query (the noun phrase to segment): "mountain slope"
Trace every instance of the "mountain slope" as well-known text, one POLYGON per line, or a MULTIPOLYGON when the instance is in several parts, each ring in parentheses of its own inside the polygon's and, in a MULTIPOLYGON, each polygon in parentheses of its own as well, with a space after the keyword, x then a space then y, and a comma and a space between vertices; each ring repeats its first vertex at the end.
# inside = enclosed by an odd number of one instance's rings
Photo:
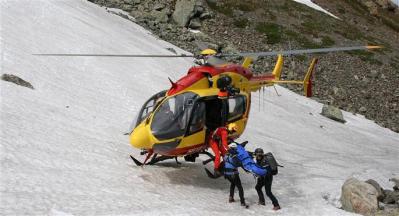
MULTIPOLYGON (((228 183, 223 179, 213 180, 207 178, 200 163, 184 163, 177 167, 173 161, 143 168, 134 166, 127 155, 139 153, 129 146, 128 137, 124 135, 142 103, 155 92, 169 87, 168 76, 175 80, 184 74, 191 65, 191 61, 182 59, 142 59, 38 57, 30 54, 38 53, 170 53, 165 49, 171 47, 179 52, 185 52, 170 44, 157 39, 141 27, 129 21, 108 13, 104 9, 85 1, 30 0, 0 1, 1 11, 1 74, 14 74, 31 83, 35 89, 24 88, 9 82, 0 81, 1 103, 1 143, 0 212, 5 215, 117 215, 189 215, 193 214, 214 215, 233 215, 271 213, 270 206, 262 207, 256 205, 257 199, 252 176, 242 173, 246 197, 252 206, 248 211, 235 204, 227 204, 228 183)), ((399 135, 387 129, 382 128, 360 116, 344 113, 347 124, 336 123, 319 115, 321 104, 293 93, 281 87, 277 87, 281 97, 276 96, 273 89, 266 91, 262 101, 258 101, 258 94, 253 95, 253 103, 248 128, 241 140, 249 139, 249 149, 260 146, 274 153, 285 167, 275 179, 274 190, 284 209, 277 215, 351 215, 335 207, 342 183, 348 176, 356 176, 363 179, 374 178, 385 187, 389 186, 387 179, 398 173, 399 135)))

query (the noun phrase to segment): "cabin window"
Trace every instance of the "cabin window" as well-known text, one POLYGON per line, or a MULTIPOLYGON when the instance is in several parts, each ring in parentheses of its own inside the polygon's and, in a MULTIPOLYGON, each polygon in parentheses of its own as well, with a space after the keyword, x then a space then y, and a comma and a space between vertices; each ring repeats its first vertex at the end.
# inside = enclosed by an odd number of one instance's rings
POLYGON ((201 102, 196 103, 192 112, 192 117, 189 130, 189 135, 190 135, 202 130, 204 128, 205 122, 205 103, 201 101, 201 102))
POLYGON ((228 106, 229 110, 228 115, 228 120, 229 122, 234 121, 242 117, 245 112, 246 104, 246 100, 245 96, 239 95, 231 99, 230 97, 228 100, 228 106))

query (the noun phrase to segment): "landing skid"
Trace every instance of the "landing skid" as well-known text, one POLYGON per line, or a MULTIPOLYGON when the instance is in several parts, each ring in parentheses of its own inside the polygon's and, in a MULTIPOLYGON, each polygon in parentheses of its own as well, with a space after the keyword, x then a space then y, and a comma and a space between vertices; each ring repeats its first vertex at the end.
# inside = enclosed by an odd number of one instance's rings
POLYGON ((153 165, 161 161, 162 161, 175 158, 177 164, 181 164, 177 159, 177 157, 167 156, 157 156, 157 154, 154 154, 154 155, 150 161, 146 163, 141 162, 131 155, 130 156, 130 157, 137 166, 152 165, 153 165))

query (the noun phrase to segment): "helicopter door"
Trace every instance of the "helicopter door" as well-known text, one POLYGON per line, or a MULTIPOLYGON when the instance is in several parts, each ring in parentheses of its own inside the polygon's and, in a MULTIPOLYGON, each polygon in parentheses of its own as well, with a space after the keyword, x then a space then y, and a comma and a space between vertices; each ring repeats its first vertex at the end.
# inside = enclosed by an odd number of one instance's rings
POLYGON ((190 120, 186 133, 179 146, 179 148, 186 149, 185 155, 186 154, 190 154, 198 152, 206 148, 205 144, 206 130, 205 124, 206 116, 205 102, 200 100, 199 101, 197 100, 194 104, 193 109, 191 113, 190 120))
POLYGON ((187 136, 203 130, 205 125, 205 103, 202 101, 198 101, 194 106, 194 110, 193 108, 191 119, 189 128, 187 136))

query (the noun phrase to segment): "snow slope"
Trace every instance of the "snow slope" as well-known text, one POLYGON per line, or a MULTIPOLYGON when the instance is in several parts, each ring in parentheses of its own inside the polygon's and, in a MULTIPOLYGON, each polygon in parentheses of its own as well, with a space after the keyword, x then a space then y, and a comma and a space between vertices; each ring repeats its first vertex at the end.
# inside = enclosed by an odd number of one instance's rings
MULTIPOLYGON (((175 80, 186 72, 191 63, 190 59, 157 59, 36 57, 30 53, 170 53, 165 48, 172 47, 179 52, 184 52, 170 44, 159 40, 137 25, 118 16, 108 13, 102 8, 83 0, 2 0, 0 4, 1 74, 11 73, 31 82, 35 90, 0 81, 1 99, 1 155, 0 212, 4 215, 219 215, 267 214, 272 213, 270 204, 265 207, 258 206, 253 177, 245 173, 241 174, 247 200, 251 206, 249 210, 242 209, 237 203, 227 204, 228 183, 223 179, 214 180, 207 178, 200 163, 184 163, 178 167, 173 161, 162 163, 158 166, 136 167, 129 158, 129 153, 138 154, 137 150, 130 147, 128 137, 124 135, 142 103, 155 92, 169 87, 168 76, 175 80)), ((254 94, 250 120, 247 129, 241 140, 250 139, 249 148, 261 147, 273 152, 285 167, 274 181, 274 191, 284 209, 273 215, 353 215, 336 208, 341 186, 346 178, 353 176, 363 179, 374 178, 385 187, 391 187, 387 179, 398 174, 399 135, 359 116, 344 113, 348 123, 340 124, 320 116, 321 104, 293 93, 281 87, 277 87, 281 97, 268 88, 261 100, 254 94)))
POLYGON ((304 4, 314 9, 325 13, 337 19, 339 19, 338 17, 331 13, 326 10, 318 5, 312 2, 312 0, 293 0, 299 3, 304 4))

